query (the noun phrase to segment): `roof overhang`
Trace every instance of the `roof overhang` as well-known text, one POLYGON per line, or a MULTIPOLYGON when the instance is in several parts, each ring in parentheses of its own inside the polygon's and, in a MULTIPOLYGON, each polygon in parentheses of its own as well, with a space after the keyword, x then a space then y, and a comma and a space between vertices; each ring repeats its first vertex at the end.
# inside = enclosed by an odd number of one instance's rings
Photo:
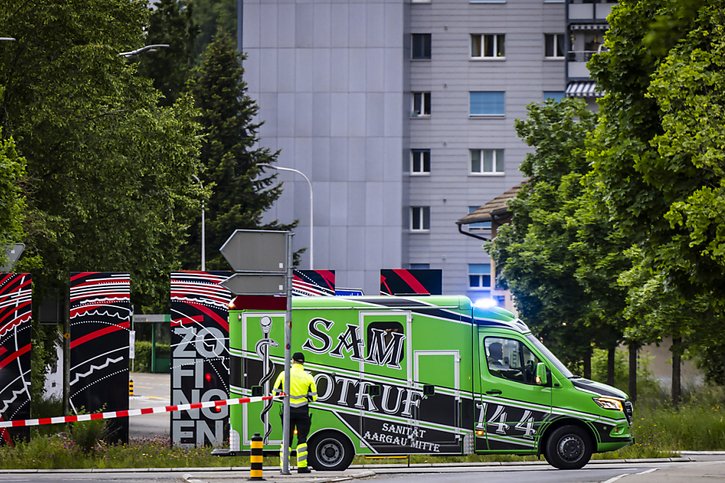
POLYGON ((604 96, 603 92, 599 91, 594 81, 571 81, 567 86, 565 93, 567 97, 592 98, 599 98, 604 96))
POLYGON ((523 183, 514 186, 500 195, 494 198, 477 209, 455 222, 460 226, 474 223, 487 222, 493 222, 500 224, 506 221, 511 216, 508 207, 509 200, 515 198, 523 183))

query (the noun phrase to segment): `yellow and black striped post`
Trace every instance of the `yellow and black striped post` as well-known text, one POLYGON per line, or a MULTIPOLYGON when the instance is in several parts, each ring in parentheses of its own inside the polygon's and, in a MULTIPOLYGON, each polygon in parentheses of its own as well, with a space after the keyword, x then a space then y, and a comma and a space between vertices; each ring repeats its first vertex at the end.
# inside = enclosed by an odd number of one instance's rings
POLYGON ((134 395, 134 382, 131 378, 129 381, 129 397, 133 397, 134 395))
POLYGON ((248 480, 253 481, 264 481, 263 474, 263 439, 259 433, 255 433, 251 440, 250 465, 250 476, 248 480))

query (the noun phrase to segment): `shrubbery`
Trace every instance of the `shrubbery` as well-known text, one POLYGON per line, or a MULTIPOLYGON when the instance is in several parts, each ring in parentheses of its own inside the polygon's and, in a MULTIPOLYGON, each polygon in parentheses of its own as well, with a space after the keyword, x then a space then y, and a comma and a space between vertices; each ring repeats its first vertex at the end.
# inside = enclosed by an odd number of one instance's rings
MULTIPOLYGON (((152 372, 152 359, 151 355, 152 351, 152 343, 148 341, 137 341, 135 343, 135 350, 134 371, 139 372, 152 372)), ((170 353, 170 344, 158 343, 157 341, 156 346, 156 357, 164 357, 168 358, 170 353)))

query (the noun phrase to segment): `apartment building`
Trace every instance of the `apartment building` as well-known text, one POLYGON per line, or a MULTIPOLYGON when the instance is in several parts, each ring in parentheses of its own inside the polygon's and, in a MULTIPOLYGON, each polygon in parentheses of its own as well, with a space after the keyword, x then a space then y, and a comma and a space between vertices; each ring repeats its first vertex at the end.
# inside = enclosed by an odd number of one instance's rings
MULTIPOLYGON (((336 270, 337 286, 363 288, 367 294, 378 293, 380 268, 442 268, 444 293, 468 294, 474 299, 492 295, 492 267, 479 239, 461 234, 455 220, 523 181, 518 166, 529 149, 515 136, 514 119, 525 117, 527 104, 564 96, 569 82, 583 82, 573 70, 567 74, 567 5, 564 1, 522 0, 245 0, 243 41, 248 57, 245 64, 249 93, 259 102, 260 144, 281 152, 277 165, 296 169, 309 177, 314 195, 314 268, 336 270)), ((302 175, 287 171, 278 173, 286 189, 268 216, 283 221, 300 220, 294 240, 295 248, 310 247, 310 187, 302 175)), ((466 225, 465 230, 485 237, 491 227, 484 223, 466 225)), ((303 256, 302 268, 309 268, 309 252, 303 256)))

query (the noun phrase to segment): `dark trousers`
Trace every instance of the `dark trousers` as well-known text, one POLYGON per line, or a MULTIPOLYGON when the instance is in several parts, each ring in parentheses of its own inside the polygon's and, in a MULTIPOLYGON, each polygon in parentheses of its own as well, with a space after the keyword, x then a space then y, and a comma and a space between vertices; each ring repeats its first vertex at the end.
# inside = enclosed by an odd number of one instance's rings
MULTIPOLYGON (((300 408, 290 408, 290 424, 289 443, 291 447, 295 428, 297 429, 297 445, 306 443, 311 426, 311 422, 308 407, 307 406, 300 408)), ((283 415, 281 415, 281 419, 283 419, 283 415)))

